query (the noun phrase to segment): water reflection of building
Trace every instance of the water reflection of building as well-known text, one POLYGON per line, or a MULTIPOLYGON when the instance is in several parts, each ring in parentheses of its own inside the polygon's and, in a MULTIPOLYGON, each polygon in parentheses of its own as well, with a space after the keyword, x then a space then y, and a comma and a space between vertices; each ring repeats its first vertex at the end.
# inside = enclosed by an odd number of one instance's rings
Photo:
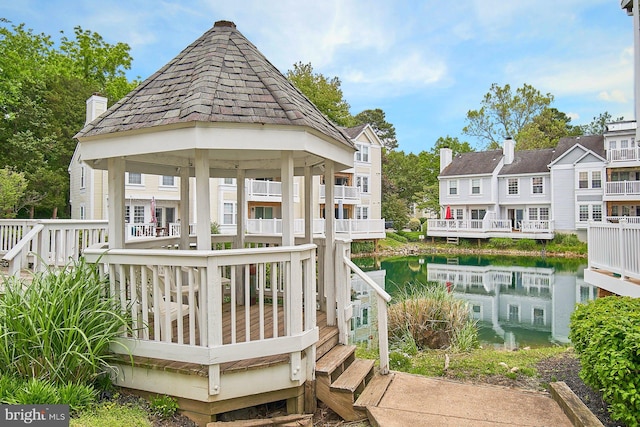
POLYGON ((583 268, 576 273, 568 272, 556 272, 554 268, 510 266, 474 266, 427 263, 427 281, 443 284, 458 297, 467 301, 475 319, 492 329, 497 342, 502 341, 506 347, 511 348, 528 344, 526 335, 546 336, 551 342, 569 343, 569 322, 575 303, 595 299, 597 291, 595 287, 585 283, 582 274, 583 268))
MULTIPOLYGON (((351 329, 349 339, 350 343, 355 344, 363 342, 373 346, 377 346, 377 309, 376 302, 377 300, 375 292, 357 275, 352 275, 351 283, 352 289, 351 301, 353 309, 353 315, 351 321, 351 329)), ((385 288, 386 270, 376 270, 374 271, 368 271, 367 275, 375 281, 380 287, 385 288)))

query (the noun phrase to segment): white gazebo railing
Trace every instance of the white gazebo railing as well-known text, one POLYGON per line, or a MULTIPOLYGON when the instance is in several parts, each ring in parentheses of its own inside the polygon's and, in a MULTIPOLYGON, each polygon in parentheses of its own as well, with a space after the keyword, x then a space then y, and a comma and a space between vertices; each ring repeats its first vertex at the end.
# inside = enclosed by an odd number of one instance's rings
POLYGON ((640 223, 632 224, 622 220, 618 223, 593 222, 589 224, 588 235, 588 254, 589 268, 601 269, 618 275, 623 280, 628 277, 640 280, 640 223))
POLYGON ((119 353, 206 365, 209 370, 209 393, 217 395, 220 391, 220 365, 232 361, 290 353, 291 380, 302 378, 301 363, 303 351, 317 342, 319 334, 316 324, 316 303, 315 244, 307 244, 291 247, 277 247, 204 251, 131 250, 127 249, 90 249, 84 252, 88 262, 98 263, 109 282, 109 294, 118 300, 123 310, 131 314, 131 328, 120 337, 121 346, 114 346, 112 350, 119 353), (253 336, 251 325, 258 325, 258 332, 253 336))

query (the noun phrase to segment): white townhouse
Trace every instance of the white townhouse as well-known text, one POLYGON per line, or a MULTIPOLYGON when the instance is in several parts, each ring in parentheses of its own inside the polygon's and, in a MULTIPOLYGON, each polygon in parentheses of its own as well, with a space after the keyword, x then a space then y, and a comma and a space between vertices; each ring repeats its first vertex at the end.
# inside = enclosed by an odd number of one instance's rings
POLYGON ((515 141, 506 138, 502 150, 462 153, 453 157, 450 148, 441 149, 440 171, 439 175, 441 215, 440 219, 428 221, 427 236, 454 238, 487 238, 498 237, 544 239, 552 239, 555 232, 576 233, 585 240, 588 220, 602 220, 603 204, 602 180, 605 164, 602 136, 561 138, 556 148, 532 150, 515 151, 515 141))
MULTIPOLYGON (((334 174, 334 212, 336 232, 356 240, 376 239, 385 238, 384 221, 381 217, 381 155, 382 143, 369 124, 341 129, 353 142, 358 150, 354 156, 354 167, 334 174)), ((125 175, 125 216, 126 238, 177 235, 182 221, 180 214, 180 177, 148 174, 130 171, 125 175)), ((73 219, 90 220, 108 219, 108 175, 106 170, 94 169, 83 161, 77 148, 69 165, 71 213, 73 219)), ((277 172, 270 177, 252 178, 245 179, 245 221, 248 234, 282 234, 282 184, 277 172)), ((210 198, 211 220, 219 225, 219 231, 224 234, 232 234, 236 232, 238 208, 236 178, 212 178, 210 184, 210 198)), ((324 230, 325 206, 325 191, 324 176, 313 176, 314 221, 313 232, 321 235, 324 230)), ((302 177, 294 177, 294 200, 295 232, 301 235, 304 231, 304 186, 302 177)), ((95 94, 87 102, 87 124, 107 110, 107 99, 95 94)), ((190 179, 189 190, 189 212, 196 212, 197 202, 194 191, 194 179, 190 179)), ((189 218, 190 233, 193 233, 194 218, 189 218)))

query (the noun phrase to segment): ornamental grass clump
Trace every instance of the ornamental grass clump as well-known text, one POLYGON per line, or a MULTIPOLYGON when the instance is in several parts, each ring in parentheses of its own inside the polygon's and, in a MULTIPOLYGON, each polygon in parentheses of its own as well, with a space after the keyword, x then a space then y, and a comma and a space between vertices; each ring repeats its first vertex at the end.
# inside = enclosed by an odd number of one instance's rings
POLYGON ((478 346, 476 322, 471 318, 467 302, 456 298, 443 286, 435 284, 426 285, 416 284, 410 284, 405 287, 404 293, 398 297, 399 301, 388 308, 389 331, 392 342, 399 348, 406 347, 407 339, 420 350, 449 348, 455 351, 468 351, 478 346))
POLYGON ((54 385, 77 384, 89 384, 97 378, 111 371, 110 361, 113 357, 108 348, 129 324, 127 316, 115 301, 104 296, 108 285, 95 267, 81 260, 60 269, 34 275, 31 282, 11 278, 4 281, 5 294, 0 300, 0 373, 25 379, 32 378, 45 380, 54 385))

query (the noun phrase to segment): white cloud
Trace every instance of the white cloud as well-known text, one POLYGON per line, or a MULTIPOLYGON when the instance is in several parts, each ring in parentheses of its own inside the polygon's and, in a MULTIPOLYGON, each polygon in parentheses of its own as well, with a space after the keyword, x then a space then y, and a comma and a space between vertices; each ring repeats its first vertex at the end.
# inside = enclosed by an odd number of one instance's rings
POLYGON ((598 94, 598 99, 608 102, 626 103, 631 101, 627 95, 621 90, 615 89, 611 91, 603 91, 598 94))

